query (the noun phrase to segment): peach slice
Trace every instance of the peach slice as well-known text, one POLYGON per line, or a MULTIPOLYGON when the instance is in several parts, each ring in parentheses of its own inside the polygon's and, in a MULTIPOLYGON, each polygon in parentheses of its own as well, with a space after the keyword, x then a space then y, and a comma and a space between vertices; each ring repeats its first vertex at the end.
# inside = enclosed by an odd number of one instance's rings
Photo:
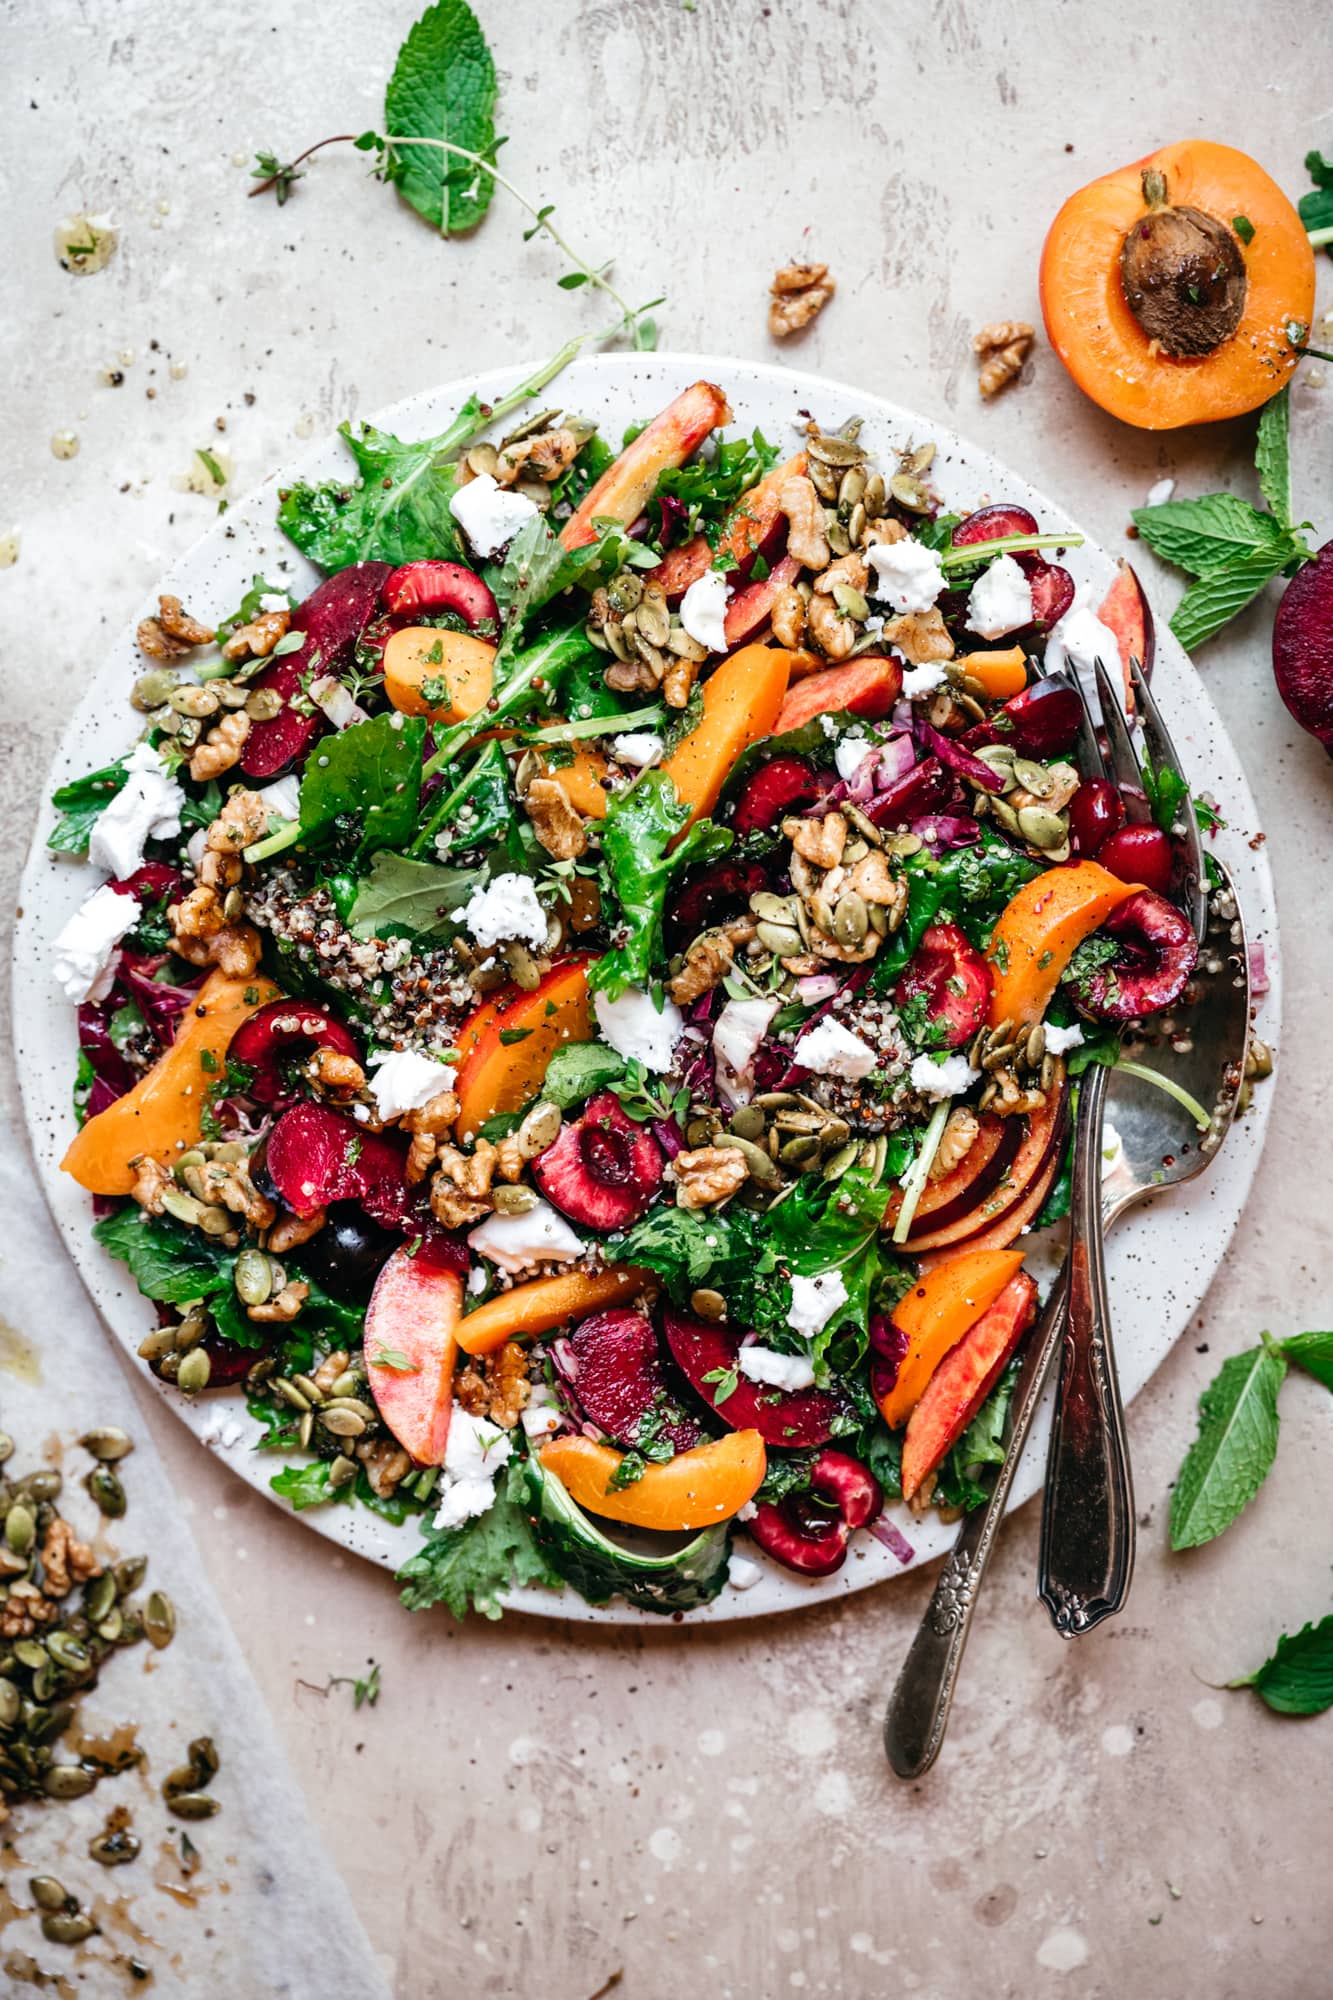
POLYGON ((997 1298, 1023 1266, 1022 1251, 962 1251, 924 1273, 893 1310, 893 1324, 908 1342, 891 1387, 875 1392, 883 1417, 891 1429, 901 1425, 914 1407, 939 1363, 997 1298))
POLYGON ((463 1280, 456 1270, 434 1265, 425 1250, 413 1257, 406 1244, 392 1252, 379 1274, 366 1311, 364 1338, 368 1382, 380 1415, 398 1442, 421 1465, 440 1465, 444 1459, 451 1411, 458 1328, 462 1312, 463 1280))
POLYGON ((460 1105, 456 1128, 462 1140, 469 1140, 491 1116, 521 1108, 539 1089, 551 1056, 568 1041, 591 1041, 594 1032, 586 980, 587 956, 562 961, 531 991, 505 995, 478 1008, 460 1030, 459 1045, 462 1056, 455 1087, 460 1105))
POLYGON ((573 1319, 631 1300, 653 1282, 649 1273, 633 1267, 615 1266, 595 1273, 576 1270, 526 1282, 490 1299, 465 1316, 457 1333, 459 1345, 469 1355, 489 1354, 512 1338, 528 1337, 553 1330, 573 1319))
POLYGON ((758 1489, 766 1472, 766 1449, 757 1431, 745 1429, 681 1453, 665 1464, 650 1465, 638 1480, 617 1491, 609 1486, 624 1454, 582 1436, 568 1435, 554 1439, 539 1453, 543 1469, 555 1474, 577 1504, 590 1513, 647 1529, 678 1531, 703 1528, 733 1517, 758 1489))

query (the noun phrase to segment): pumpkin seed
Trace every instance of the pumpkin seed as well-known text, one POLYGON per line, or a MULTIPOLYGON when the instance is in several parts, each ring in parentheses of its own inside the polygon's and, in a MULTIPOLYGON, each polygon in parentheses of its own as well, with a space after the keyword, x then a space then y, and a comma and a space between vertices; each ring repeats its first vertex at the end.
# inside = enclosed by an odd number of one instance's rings
POLYGON ((117 1644, 124 1634, 124 1615, 117 1606, 102 1620, 96 1626, 97 1636, 109 1644, 117 1644))
POLYGON ((208 1205, 202 1207, 198 1220, 198 1226, 204 1234, 215 1238, 224 1236, 231 1232, 233 1227, 232 1217, 227 1209, 219 1205, 208 1205))
POLYGON ((934 503, 928 489, 920 479, 907 472, 900 472, 889 480, 889 491, 898 505, 911 512, 927 513, 934 503))
POLYGON ((176 1377, 177 1387, 186 1395, 196 1395, 206 1388, 211 1378, 211 1360, 206 1350, 200 1346, 189 1352, 181 1361, 176 1377))
POLYGON ((284 1378, 275 1378, 271 1385, 274 1392, 291 1407, 302 1413, 310 1409, 311 1405, 309 1401, 293 1383, 284 1378))
POLYGON ((47 1650, 56 1664, 66 1671, 81 1675, 94 1664, 92 1656, 87 1648, 63 1630, 57 1629, 49 1634, 46 1640, 47 1650))
POLYGON ((700 1317, 711 1322, 718 1322, 726 1319, 726 1302, 723 1294, 708 1288, 701 1288, 691 1293, 691 1308, 700 1317))
POLYGON ((148 1597, 143 1609, 144 1635, 157 1650, 162 1650, 171 1643, 176 1631, 176 1616, 174 1606, 166 1593, 156 1589, 148 1597))
POLYGON ((365 1419, 354 1411, 345 1409, 325 1410, 318 1412, 318 1419, 322 1427, 335 1437, 346 1438, 355 1438, 363 1435, 368 1427, 365 1419))
POLYGON ((712 1145, 716 1130, 714 1121, 706 1115, 689 1120, 686 1130, 686 1137, 689 1148, 695 1150, 712 1145))
POLYGON ((495 476, 499 465, 499 454, 496 446, 489 442, 483 442, 472 447, 467 454, 465 461, 470 472, 477 476, 495 476))
POLYGON ((924 843, 921 836, 910 832, 896 832, 887 834, 883 838, 883 844, 886 851, 895 856, 906 857, 921 851, 924 843))
POLYGON ((541 1101, 528 1112, 517 1130, 518 1147, 523 1159, 530 1159, 548 1148, 558 1136, 562 1125, 562 1115, 559 1107, 550 1101, 541 1101))
POLYGON ((161 1201, 163 1209, 175 1219, 189 1226, 198 1226, 204 1205, 194 1196, 180 1189, 170 1188, 163 1191, 161 1201))
POLYGON ((757 919, 778 924, 790 924, 792 917, 792 898, 767 891, 758 891, 749 898, 749 909, 757 919))
POLYGON ((134 1448, 133 1440, 127 1432, 116 1426, 102 1426, 89 1431, 79 1439, 82 1446, 98 1459, 105 1462, 115 1462, 127 1456, 134 1448))
POLYGON ((92 1918, 80 1911, 46 1915, 42 1919, 41 1928, 44 1936, 48 1941, 72 1946, 84 1942, 96 1932, 98 1927, 92 1918))
POLYGON ((245 1248, 237 1257, 234 1270, 234 1283, 237 1294, 246 1305, 259 1305, 267 1301, 272 1292, 272 1268, 266 1255, 256 1248, 245 1248))
POLYGON ((854 891, 848 891, 841 896, 833 913, 833 934, 837 941, 844 945, 857 945, 865 938, 869 923, 868 907, 863 898, 854 891))
POLYGON ((269 721, 275 719, 283 707, 283 699, 275 687, 254 688, 245 701, 244 712, 253 721, 269 721))
POLYGON ((835 514, 826 514, 825 531, 831 552, 836 557, 841 557, 851 553, 851 541, 848 527, 835 514))
POLYGON ((1248 1080, 1261 1080, 1271 1075, 1273 1070, 1273 1055, 1269 1045, 1251 1032, 1248 1045, 1244 1068, 1244 1077, 1248 1080))
POLYGON ((185 1791, 170 1797, 169 1802, 172 1814, 175 1818, 192 1822, 199 1821, 212 1817, 220 1810, 220 1801, 203 1792, 185 1791))
POLYGON ((823 465, 844 468, 862 464, 868 455, 856 440, 860 426, 859 419, 846 427, 851 435, 834 435, 812 432, 807 441, 806 450, 808 459, 823 465))
POLYGON ((8 1548, 16 1555, 25 1555, 32 1549, 36 1536, 35 1516, 23 1506, 12 1505, 5 1519, 5 1541, 8 1548))
POLYGON ((306 1399, 308 1404, 317 1406, 324 1401, 324 1394, 315 1381, 305 1373, 296 1372, 289 1379, 306 1399))
POLYGON ((102 1865, 108 1867, 123 1865, 136 1859, 141 1851, 141 1844, 137 1835, 126 1826, 104 1831, 90 1840, 88 1849, 90 1857, 102 1865))
POLYGON ((47 1795, 58 1800, 67 1801, 84 1796, 93 1789, 96 1779, 95 1773, 80 1765, 53 1765, 46 1774, 42 1787, 47 1795))
POLYGON ((125 1596, 137 1589, 143 1581, 147 1568, 147 1557, 137 1556, 117 1563, 113 1572, 118 1595, 125 1596))
POLYGON ((347 1369, 336 1377, 330 1386, 329 1393, 331 1399, 336 1399, 357 1396, 365 1386, 365 1378, 354 1369, 347 1369))
POLYGON ((207 1735, 190 1741, 187 1752, 195 1777, 196 1788, 203 1788, 220 1769, 220 1759, 213 1739, 207 1735))
POLYGON ((1067 831, 1066 823, 1060 814, 1054 813, 1042 805, 1022 808, 1016 815, 1019 832, 1031 845, 1043 851, 1049 851, 1057 847, 1065 840, 1067 831))
POLYGON ((991 797, 988 802, 990 812, 999 825, 1016 837, 1020 834, 1018 815, 1001 797, 991 797))
POLYGON ((355 1480, 358 1469, 356 1460, 340 1454, 330 1462, 328 1482, 331 1489, 338 1490, 355 1480))
POLYGON ((30 1894, 38 1909, 47 1912, 63 1911, 72 1900, 64 1886, 57 1878, 47 1875, 40 1875, 30 1879, 28 1886, 30 1894))
POLYGON ((19 1715, 21 1696, 17 1685, 7 1678, 0 1678, 0 1730, 11 1730, 19 1715))
POLYGON ((501 1214, 518 1215, 530 1212, 538 1203, 538 1197, 532 1189, 519 1185, 500 1185, 491 1190, 491 1199, 495 1211, 501 1214))
POLYGON ((765 1115, 763 1109, 753 1104, 738 1107, 731 1118, 729 1129, 734 1136, 757 1142, 763 1137, 766 1123, 765 1115))
POLYGON ((1029 1032, 1024 1045, 1023 1055, 1026 1066, 1030 1068, 1038 1068, 1045 1054, 1046 1046, 1046 1033, 1044 1024, 1039 1022, 1029 1032))
POLYGON ((532 991, 539 985, 542 975, 536 959, 526 946, 514 939, 502 946, 502 954, 516 982, 523 990, 532 991))
POLYGON ((845 616, 860 622, 870 616, 869 604, 863 593, 850 584, 840 581, 834 585, 832 592, 833 599, 839 610, 845 616))
POLYGON ((756 927, 756 935, 760 943, 778 959, 784 959, 798 955, 802 950, 803 942, 800 931, 792 926, 761 920, 756 927))
POLYGON ((883 514, 887 496, 887 489, 885 481, 881 473, 875 471, 870 474, 863 496, 863 501, 868 515, 873 518, 883 514))
POLYGON ((1013 763, 1014 776, 1018 784, 1038 799, 1046 799, 1055 790, 1055 781, 1047 767, 1028 759, 1016 756, 1013 763))
POLYGON ((135 681, 130 695, 131 705, 141 713, 148 713, 168 702, 178 686, 175 676, 165 669, 159 668, 147 671, 135 681))
POLYGON ((744 1139, 733 1137, 726 1140, 727 1147, 741 1151, 752 1177, 762 1185, 776 1185, 778 1178, 775 1167, 767 1152, 757 1145, 744 1139))
POLYGON ((98 1465, 87 1477, 84 1484, 99 1510, 105 1518, 121 1518, 125 1514, 127 1503, 123 1485, 109 1467, 98 1465))
POLYGON ((237 885, 228 889, 223 901, 223 916, 226 924, 233 924, 239 921, 244 914, 246 906, 245 892, 237 885))
POLYGON ((851 1141, 842 1146, 823 1162, 822 1175, 825 1180, 832 1181, 841 1178, 855 1163, 860 1151, 859 1142, 851 1141))
POLYGON ((880 1134, 873 1140, 864 1143, 862 1147, 862 1160, 871 1178, 877 1182, 881 1177, 887 1160, 888 1144, 887 1136, 880 1134))
POLYGON ((1038 1078, 1038 1087, 1043 1094, 1049 1094, 1056 1082, 1059 1068, 1057 1059, 1048 1053, 1043 1057, 1038 1078))
POLYGON ((27 1475, 16 1481, 13 1489, 15 1494, 40 1504, 53 1501, 60 1495, 63 1485, 62 1474, 54 1469, 44 1468, 27 1475))
POLYGON ((637 611, 637 629, 642 638, 654 647, 661 648, 667 645, 671 631, 670 616, 664 599, 660 591, 649 588, 645 593, 637 611))
POLYGON ((175 685, 167 699, 170 707, 178 714, 195 719, 204 719, 216 714, 220 706, 217 694, 210 688, 189 683, 175 685))
POLYGON ((785 1164, 799 1166, 813 1161, 820 1151, 819 1142, 815 1136, 807 1134, 798 1134, 781 1144, 778 1157, 785 1164))

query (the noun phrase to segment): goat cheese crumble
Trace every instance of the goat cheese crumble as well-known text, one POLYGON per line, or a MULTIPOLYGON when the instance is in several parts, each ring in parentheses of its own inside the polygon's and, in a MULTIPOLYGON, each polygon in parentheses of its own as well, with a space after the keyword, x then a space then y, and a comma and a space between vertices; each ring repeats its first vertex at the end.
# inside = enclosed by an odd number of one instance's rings
POLYGON ((159 752, 146 742, 140 742, 125 761, 126 782, 99 815, 91 831, 88 860, 118 880, 131 876, 143 862, 145 842, 150 838, 165 840, 181 833, 181 810, 186 801, 185 793, 171 775, 159 752))
POLYGON ((1083 1044, 1085 1039, 1081 1025, 1076 1023, 1068 1027, 1064 1027, 1048 1022, 1045 1026, 1045 1050, 1052 1055, 1061 1055, 1083 1044))
POLYGON ((850 782, 855 776, 866 756, 870 754, 874 746, 864 736, 850 735, 843 738, 835 747, 834 758, 839 775, 844 780, 850 782))
POLYGON ((909 1075, 910 1087, 925 1097, 937 1100, 964 1093, 982 1074, 970 1064, 965 1054, 950 1055, 942 1062, 937 1062, 931 1054, 921 1054, 913 1060, 909 1075))
POLYGON ((848 1293, 841 1271, 834 1270, 812 1276, 794 1275, 791 1280, 791 1305, 788 1315, 788 1324, 799 1334, 810 1339, 823 1330, 831 1318, 848 1300, 848 1293))
POLYGON ((543 1382, 531 1386, 528 1401, 520 1414, 520 1421, 527 1438, 546 1439, 559 1428, 562 1418, 560 1407, 554 1392, 543 1382))
POLYGON ((750 1588, 759 1581, 762 1573, 761 1566, 749 1558, 734 1552, 728 1559, 727 1573, 729 1585, 741 1591, 750 1588))
POLYGON ((878 599, 887 600, 898 615, 923 613, 931 609, 946 586, 946 579, 935 552, 910 536, 897 542, 873 544, 864 552, 874 575, 870 594, 878 599))
POLYGON ((540 904, 531 877, 513 872, 499 874, 487 885, 474 890, 462 913, 462 920, 481 949, 488 949, 503 941, 516 940, 538 949, 546 943, 547 917, 540 904))
POLYGON ((812 1362, 805 1356, 784 1354, 755 1344, 739 1350, 738 1361, 739 1372, 754 1382, 791 1392, 799 1391, 814 1385, 814 1372, 812 1362))
POLYGON ((611 745, 614 756, 620 764, 640 769, 646 769, 660 762, 664 754, 665 744, 663 737, 655 732, 646 731, 625 733, 615 736, 611 745))
POLYGON ((450 512, 466 536, 474 552, 481 556, 492 556, 507 546, 522 526, 539 512, 536 504, 520 493, 501 487, 490 473, 475 477, 455 493, 450 502, 450 512))
POLYGON ((750 1103, 754 1088, 753 1064, 771 1022, 781 1003, 777 998, 747 1000, 729 1000, 721 1010, 714 1028, 713 1047, 716 1080, 720 1094, 734 1108, 750 1103))
POLYGON ((506 1272, 514 1274, 538 1263, 550 1261, 571 1262, 581 1257, 586 1247, 562 1216, 546 1201, 538 1199, 532 1208, 517 1214, 492 1213, 468 1233, 468 1242, 471 1248, 506 1272))
POLYGON ((456 1528, 489 1510, 496 1498, 495 1477, 511 1457, 512 1441, 506 1432, 483 1418, 472 1416, 455 1400, 450 1418, 440 1490, 440 1503, 433 1524, 440 1529, 456 1528))
POLYGON ((113 980, 113 958, 122 937, 138 922, 141 907, 135 897, 104 884, 89 896, 61 930, 53 945, 53 973, 67 999, 76 1003, 105 999, 113 980))
POLYGON ((877 1059, 875 1050, 830 1015, 826 1015, 797 1041, 793 1053, 797 1063, 815 1074, 856 1081, 870 1074, 875 1067, 877 1059))
POLYGON ((422 1108, 442 1091, 451 1087, 454 1081, 454 1072, 439 1061, 413 1050, 395 1051, 380 1050, 371 1055, 368 1062, 372 1072, 369 1083, 381 1119, 387 1121, 422 1108))
POLYGON ((679 611, 682 626, 688 636, 715 653, 725 653, 728 649, 725 627, 725 616, 731 593, 725 574, 710 568, 690 585, 680 602, 679 611))
POLYGON ((1120 674, 1120 650, 1116 635, 1102 621, 1091 606, 1076 599, 1074 606, 1053 626, 1047 638, 1044 659, 1045 670, 1049 674, 1071 666, 1090 694, 1095 696, 1094 662, 1099 659, 1114 681, 1120 674))
POLYGON ((1029 624, 1033 617, 1033 602, 1030 584, 1019 564, 1007 552, 995 559, 973 585, 968 599, 966 629, 990 641, 1029 624))
POLYGON ((680 1008, 666 997, 659 1009, 651 995, 643 989, 631 987, 614 1000, 599 989, 594 995, 594 1011, 602 1037, 615 1052, 629 1061, 637 1061, 654 1073, 664 1073, 670 1068, 675 1047, 685 1024, 680 1008))
POLYGON ((917 667, 908 666, 903 675, 901 692, 904 697, 910 700, 934 692, 947 682, 948 676, 944 667, 937 663, 928 663, 917 667))

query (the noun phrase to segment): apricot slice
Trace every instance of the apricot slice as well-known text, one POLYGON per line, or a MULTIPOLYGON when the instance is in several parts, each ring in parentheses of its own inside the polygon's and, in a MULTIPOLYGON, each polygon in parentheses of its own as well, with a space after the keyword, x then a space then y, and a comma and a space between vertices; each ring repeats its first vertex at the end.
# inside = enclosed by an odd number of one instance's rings
POLYGON ((910 1415, 904 1437, 901 1466, 902 1497, 909 1502, 967 1428, 991 1392, 1035 1314, 1037 1290, 1031 1277, 1020 1271, 938 1365, 910 1415))
POLYGON ((908 1342, 891 1387, 875 1394, 886 1423, 893 1429, 902 1424, 916 1404, 939 1363, 990 1306, 1023 1266, 1022 1251, 968 1251, 960 1252, 923 1273, 893 1311, 893 1324, 908 1342))
POLYGON ((1015 646, 1006 650, 968 653, 961 662, 966 673, 981 682, 988 696, 998 700, 1007 700, 1023 691, 1027 683, 1026 659, 1022 646, 1015 646))
POLYGON ((458 1332, 459 1346, 470 1355, 489 1354, 512 1338, 523 1338, 547 1332, 571 1320, 632 1299, 650 1282, 650 1274, 632 1267, 616 1266, 594 1273, 577 1270, 533 1280, 495 1296, 464 1317, 458 1332))
POLYGON ((1094 861, 1082 861, 1047 871, 1019 888, 996 922, 988 952, 994 979, 989 1018, 992 1028, 1008 1020, 1017 1027, 1032 1026, 1042 1018, 1075 948, 1135 891, 1135 885, 1123 883, 1094 861))
POLYGON ((610 518, 628 527, 644 510, 652 497, 661 471, 681 466, 714 429, 730 421, 731 411, 721 388, 702 380, 685 389, 634 439, 595 484, 560 533, 565 549, 574 550, 596 540, 596 521, 610 518))
POLYGON ((780 735, 802 726, 819 714, 845 711, 874 720, 886 715, 899 697, 902 685, 902 667, 896 660, 871 655, 843 667, 832 667, 802 679, 786 693, 773 733, 780 735))
POLYGON ((672 778, 678 798, 690 808, 690 822, 710 814, 739 755, 752 743, 773 732, 786 692, 792 655, 782 649, 752 643, 723 660, 702 687, 703 715, 695 730, 684 737, 660 768, 672 778))
POLYGON ((706 1527, 734 1516, 758 1490, 766 1470, 765 1446, 757 1430, 738 1431, 680 1454, 665 1464, 650 1465, 638 1480, 616 1491, 609 1484, 622 1463, 623 1453, 581 1436, 562 1436, 551 1441, 540 1453, 542 1468, 556 1475, 577 1505, 594 1514, 646 1529, 681 1531, 706 1527))
POLYGON ((200 989, 197 997, 180 1015, 174 1040, 132 1090, 87 1120, 62 1159, 62 1168, 90 1193, 128 1196, 135 1183, 134 1160, 146 1156, 166 1167, 200 1139, 203 1113, 209 1089, 223 1077, 226 1052, 236 1028, 262 1005, 279 996, 277 987, 262 978, 240 981, 213 971, 200 989))
POLYGON ((470 1140, 490 1117, 519 1109, 537 1093, 552 1055, 566 1042, 593 1040, 594 1029, 586 982, 587 955, 554 966, 533 990, 487 1002, 466 1021, 457 1041, 462 1056, 455 1086, 460 1105, 456 1128, 462 1140, 470 1140))
POLYGON ((604 819, 607 812, 608 800, 603 781, 607 771, 607 761, 599 753, 581 745, 575 745, 572 763, 549 767, 539 748, 537 754, 542 766, 542 774, 550 777, 560 784, 574 808, 587 818, 604 819))
POLYGON ((478 712, 490 697, 495 645, 469 634, 429 627, 402 627, 390 634, 382 656, 385 694, 393 707, 404 714, 429 716, 434 721, 454 724, 478 712))
POLYGON ((393 1251, 380 1271, 365 1316, 364 1343, 367 1378, 377 1409, 395 1438, 419 1465, 437 1465, 443 1462, 452 1407, 452 1389, 464 1284, 459 1272, 433 1264, 404 1245, 393 1251))
POLYGON ((1050 343, 1079 387, 1110 414, 1151 431, 1234 417, 1274 396, 1298 362, 1287 326, 1311 322, 1315 288, 1314 254, 1297 211, 1268 175, 1247 155, 1229 146, 1195 138, 1169 146, 1089 184, 1067 200, 1051 225, 1042 254, 1040 280, 1042 308, 1050 343), (1174 338, 1152 315, 1165 307, 1179 324, 1174 338), (1248 241, 1232 227, 1238 217, 1249 224, 1248 241), (1161 217, 1187 217, 1187 227, 1161 217))

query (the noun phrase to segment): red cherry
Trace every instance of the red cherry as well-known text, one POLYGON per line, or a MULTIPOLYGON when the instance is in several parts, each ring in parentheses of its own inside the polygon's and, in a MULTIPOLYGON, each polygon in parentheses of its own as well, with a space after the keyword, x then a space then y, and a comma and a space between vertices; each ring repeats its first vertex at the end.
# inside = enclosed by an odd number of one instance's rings
POLYGON ((1069 804, 1070 826, 1075 851, 1085 859, 1098 855, 1103 845, 1124 823, 1124 807, 1120 794, 1115 786, 1105 779, 1088 779, 1080 787, 1069 804))
POLYGON ((1097 856, 1100 865, 1121 881, 1140 884, 1162 896, 1169 894, 1175 857, 1169 837, 1155 826, 1135 825, 1121 828, 1105 840, 1097 856))

